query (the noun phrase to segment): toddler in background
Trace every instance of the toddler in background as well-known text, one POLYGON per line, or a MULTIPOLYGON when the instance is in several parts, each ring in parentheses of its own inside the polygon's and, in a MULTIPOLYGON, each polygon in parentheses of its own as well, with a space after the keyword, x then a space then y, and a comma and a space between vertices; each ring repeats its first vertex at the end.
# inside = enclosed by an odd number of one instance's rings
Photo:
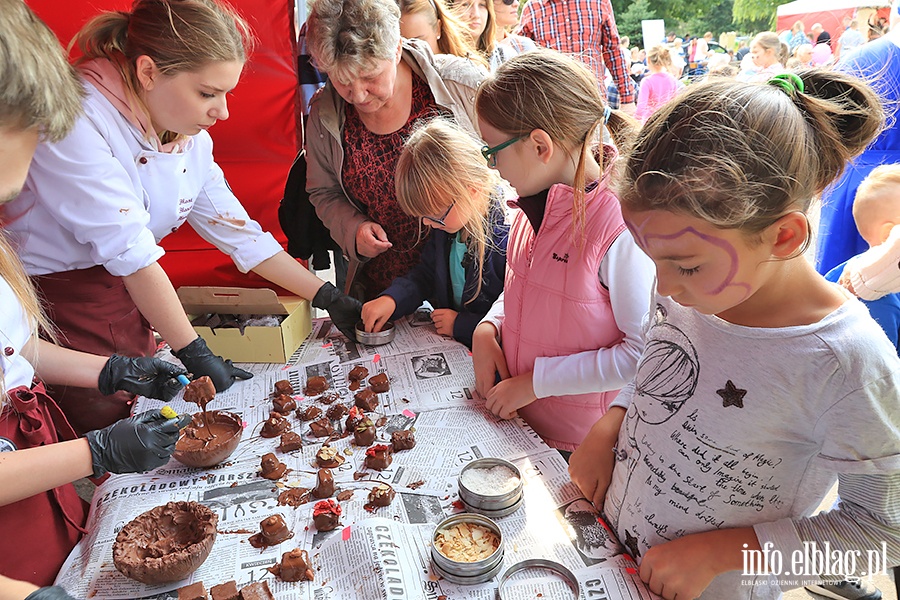
POLYGON ((471 347, 473 330, 502 292, 506 258, 505 254, 509 229, 501 204, 504 190, 500 176, 486 165, 479 147, 467 133, 448 120, 435 119, 415 129, 406 143, 398 161, 395 178, 397 199, 402 210, 433 229, 423 249, 419 264, 407 274, 398 278, 378 297, 363 305, 362 316, 366 331, 379 331, 387 321, 413 313, 423 300, 429 299, 435 308, 431 316, 439 334, 450 336, 471 347))
POLYGON ((679 81, 668 72, 672 64, 671 56, 666 46, 658 45, 651 48, 647 54, 647 61, 650 74, 642 79, 637 102, 635 117, 643 122, 661 106, 676 95, 679 85, 679 81))
POLYGON ((861 237, 873 248, 885 245, 882 251, 882 260, 869 265, 864 271, 854 267, 844 270, 849 264, 867 256, 859 255, 833 268, 825 276, 829 281, 842 283, 861 298, 868 308, 870 313, 900 353, 900 292, 888 293, 874 299, 867 291, 880 292, 877 278, 864 282, 862 273, 878 273, 880 263, 882 272, 896 273, 898 260, 887 257, 890 247, 900 242, 900 163, 876 167, 857 188, 852 211, 854 220, 861 237))
MULTIPOLYGON (((624 170, 620 196, 628 229, 657 266, 657 298, 645 332, 646 345, 635 375, 570 459, 570 474, 587 498, 603 509, 611 527, 640 566, 640 576, 654 592, 670 599, 735 600, 781 597, 782 585, 800 585, 800 578, 768 573, 742 575, 746 550, 757 551, 765 545, 788 560, 812 546, 846 556, 885 551, 888 566, 900 559, 900 414, 897 409, 900 359, 862 304, 844 290, 825 281, 803 255, 811 235, 806 213, 813 198, 838 177, 847 161, 860 153, 882 128, 884 116, 878 96, 863 80, 836 72, 812 69, 774 77, 765 85, 721 80, 690 88, 651 117, 641 130, 624 170), (837 480, 841 503, 835 509, 811 516, 837 480)), ((833 578, 866 576, 864 564, 854 573, 832 573, 833 578)), ((818 576, 812 563, 803 574, 818 576)))
POLYGON ((549 445, 567 452, 575 449, 624 384, 633 377, 642 347, 640 327, 652 289, 653 267, 624 226, 618 200, 610 187, 617 155, 611 146, 595 144, 595 135, 605 122, 620 148, 634 127, 631 118, 607 107, 592 73, 581 62, 551 50, 535 50, 510 59, 478 88, 476 110, 485 147, 481 153, 519 193, 509 239, 504 295, 473 334, 473 357, 477 390, 492 413, 506 419, 521 415, 549 445))

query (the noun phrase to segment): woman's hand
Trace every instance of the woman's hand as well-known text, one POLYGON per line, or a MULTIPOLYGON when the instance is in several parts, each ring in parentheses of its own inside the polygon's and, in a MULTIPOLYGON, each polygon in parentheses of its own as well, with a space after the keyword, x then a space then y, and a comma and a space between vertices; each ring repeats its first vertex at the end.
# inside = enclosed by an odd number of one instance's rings
POLYGON ((577 485, 586 498, 592 502, 597 509, 602 511, 606 492, 610 483, 615 460, 613 449, 616 445, 619 431, 626 413, 624 408, 616 406, 610 408, 608 412, 595 423, 582 443, 571 455, 568 469, 571 480, 577 485))
POLYGON ((362 309, 362 319, 366 332, 379 332, 390 318, 396 309, 396 303, 394 299, 388 295, 384 295, 363 304, 362 309))
POLYGON ((645 552, 640 567, 639 575, 652 591, 667 600, 692 600, 699 597, 716 576, 727 571, 742 569, 744 549, 760 550, 759 542, 752 527, 711 531, 689 535, 653 547, 645 552))
POLYGON ((476 391, 485 400, 489 392, 495 386, 496 376, 499 372, 501 380, 506 379, 510 377, 504 354, 497 340, 498 331, 493 324, 485 322, 478 325, 473 333, 472 356, 476 382, 476 391))
POLYGON ((392 243, 388 239, 387 235, 383 228, 379 224, 372 221, 365 221, 358 227, 356 235, 356 249, 358 254, 365 257, 370 258, 377 256, 392 247, 392 243))
POLYGON ((517 410, 533 402, 536 398, 533 386, 533 372, 528 372, 517 376, 505 379, 494 386, 488 393, 486 399, 486 408, 495 415, 503 419, 511 419, 517 417, 517 410))
POLYGON ((437 333, 441 335, 452 337, 454 325, 458 312, 451 309, 436 309, 432 311, 431 316, 432 321, 436 327, 437 333))

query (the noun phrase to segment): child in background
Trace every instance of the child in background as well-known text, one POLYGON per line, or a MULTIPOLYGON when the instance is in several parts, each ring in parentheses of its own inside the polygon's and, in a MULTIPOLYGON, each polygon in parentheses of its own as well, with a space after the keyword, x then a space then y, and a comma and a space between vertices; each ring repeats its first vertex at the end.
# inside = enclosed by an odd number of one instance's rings
POLYGON ((595 135, 605 123, 621 148, 634 125, 628 116, 607 109, 593 74, 579 61, 550 50, 535 50, 510 59, 478 89, 476 100, 479 128, 487 145, 482 153, 519 194, 509 240, 504 294, 473 334, 473 356, 477 390, 492 413, 506 419, 521 415, 548 444, 565 452, 574 450, 620 389, 633 375, 643 346, 639 329, 651 294, 653 269, 624 226, 617 198, 610 188, 617 155, 613 147, 595 144, 595 135), (502 380, 495 384, 498 371, 502 380))
MULTIPOLYGON (((158 409, 119 421, 102 430, 89 432, 78 440, 59 408, 34 379, 35 371, 49 383, 71 383, 102 388, 107 393, 120 389, 169 400, 182 387, 174 378, 184 372, 178 367, 153 358, 100 357, 64 349, 36 337, 37 325, 49 329, 30 281, 0 229, 0 424, 0 590, 0 597, 11 600, 45 600, 71 598, 60 588, 50 587, 60 567, 84 531, 88 509, 70 482, 91 475, 146 471, 166 463, 173 450, 182 422, 165 418, 158 409)), ((0 45, 0 204, 12 199, 22 187, 38 139, 59 140, 71 130, 80 112, 81 86, 67 62, 54 34, 19 0, 0 0, 0 38, 7 42, 0 45)))
MULTIPOLYGON (((635 376, 571 458, 569 472, 586 497, 604 509, 608 522, 640 566, 640 577, 665 598, 739 599, 781 597, 777 575, 742 576, 744 550, 758 550, 766 543, 788 560, 808 542, 842 555, 885 547, 888 566, 900 560, 900 515, 896 502, 900 484, 900 417, 896 405, 900 379, 900 359, 860 302, 818 275, 803 255, 811 235, 806 213, 811 202, 877 134, 885 119, 877 95, 861 80, 832 71, 808 70, 771 79, 768 85, 718 81, 694 87, 654 115, 643 127, 624 170, 620 196, 627 225, 657 267, 657 302, 647 324, 645 349, 635 376), (837 509, 810 517, 837 479, 842 502, 837 509)), ((833 574, 834 578, 864 575, 857 572, 833 574)))
POLYGON ((468 26, 468 33, 474 46, 485 60, 491 61, 496 45, 495 39, 496 35, 496 24, 493 0, 455 0, 450 3, 451 8, 460 20, 468 26))
POLYGON ((679 81, 668 72, 672 65, 671 56, 667 48, 661 44, 651 48, 647 54, 648 69, 650 73, 643 78, 639 92, 635 115, 642 123, 661 106, 675 96, 678 90, 679 81))
MULTIPOLYGON (((900 238, 900 164, 878 166, 864 179, 857 189, 852 211, 854 220, 861 236, 873 249, 888 242, 891 237, 900 238)), ((876 299, 868 300, 860 296, 868 308, 871 315, 882 328, 900 355, 900 293, 890 293, 876 299)), ((831 282, 839 282, 846 266, 857 257, 838 265, 824 276, 831 282)), ((890 261, 892 269, 896 270, 897 260, 890 261)), ((865 284, 858 280, 860 290, 865 290, 865 284)), ((855 291, 854 284, 850 282, 851 291, 855 291)))
POLYGON ((416 129, 405 144, 397 165, 395 178, 397 198, 402 210, 433 229, 422 251, 420 263, 406 275, 396 279, 382 295, 363 305, 362 317, 367 331, 380 331, 386 322, 412 313, 426 298, 436 307, 431 316, 439 334, 449 336, 471 347, 473 331, 502 291, 506 260, 505 254, 509 229, 500 202, 503 196, 502 179, 485 164, 479 147, 467 133, 448 120, 436 119, 416 129))
POLYGON ((776 75, 785 72, 785 64, 789 56, 789 48, 774 32, 761 32, 755 36, 750 45, 750 51, 741 62, 741 70, 738 74, 737 80, 747 82, 764 82, 776 75))
POLYGON ((428 43, 434 54, 448 54, 476 60, 480 64, 487 66, 485 60, 476 50, 466 24, 462 23, 458 17, 448 9, 443 0, 400 0, 399 4, 401 12, 400 27, 401 35, 408 39, 420 39, 428 43))

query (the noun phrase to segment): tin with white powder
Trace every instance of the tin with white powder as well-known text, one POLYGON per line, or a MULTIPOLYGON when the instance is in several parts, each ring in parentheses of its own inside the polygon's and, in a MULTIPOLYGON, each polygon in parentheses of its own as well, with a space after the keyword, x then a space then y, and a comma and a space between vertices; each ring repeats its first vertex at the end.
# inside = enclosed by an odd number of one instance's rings
POLYGON ((521 473, 515 465, 505 459, 488 457, 475 460, 464 467, 459 475, 459 497, 467 510, 491 517, 503 517, 515 512, 522 505, 523 497, 522 491, 523 487, 521 473))

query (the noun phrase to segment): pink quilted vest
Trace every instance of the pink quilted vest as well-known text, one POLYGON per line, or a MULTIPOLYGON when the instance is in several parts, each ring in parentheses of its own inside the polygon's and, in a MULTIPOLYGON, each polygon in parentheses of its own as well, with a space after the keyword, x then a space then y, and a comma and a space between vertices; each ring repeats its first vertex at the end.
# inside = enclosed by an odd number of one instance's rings
MULTIPOLYGON (((502 346, 511 376, 532 371, 536 357, 563 356, 610 346, 622 340, 623 334, 616 325, 608 292, 600 283, 598 275, 601 260, 614 240, 625 228, 618 199, 608 187, 608 177, 604 177, 596 188, 586 195, 586 217, 583 247, 579 249, 572 240, 573 188, 562 184, 554 185, 549 191, 544 218, 536 236, 523 211, 516 214, 509 237, 505 286, 505 316, 502 328, 502 346)), ((618 391, 540 398, 518 412, 550 446, 569 451, 576 449, 597 419, 605 413, 618 391)))

